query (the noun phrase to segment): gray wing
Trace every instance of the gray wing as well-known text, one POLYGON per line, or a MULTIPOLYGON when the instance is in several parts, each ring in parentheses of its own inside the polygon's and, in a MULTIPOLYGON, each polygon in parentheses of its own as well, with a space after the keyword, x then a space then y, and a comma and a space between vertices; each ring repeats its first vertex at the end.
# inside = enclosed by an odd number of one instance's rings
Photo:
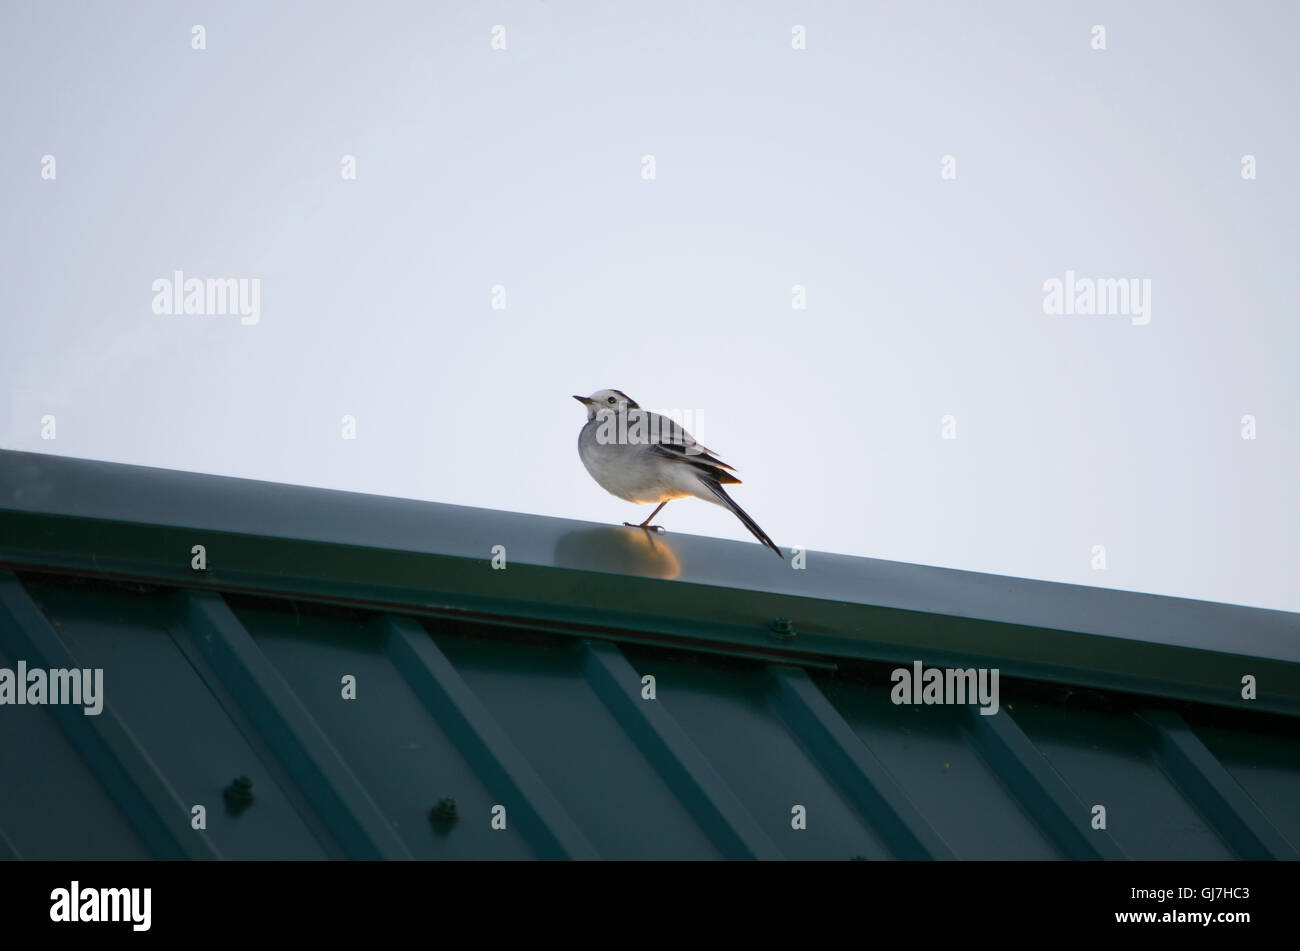
POLYGON ((650 449, 656 454, 690 464, 703 474, 722 484, 740 484, 740 480, 731 474, 733 468, 716 457, 711 450, 699 443, 691 434, 669 417, 639 410, 646 417, 651 444, 650 449))

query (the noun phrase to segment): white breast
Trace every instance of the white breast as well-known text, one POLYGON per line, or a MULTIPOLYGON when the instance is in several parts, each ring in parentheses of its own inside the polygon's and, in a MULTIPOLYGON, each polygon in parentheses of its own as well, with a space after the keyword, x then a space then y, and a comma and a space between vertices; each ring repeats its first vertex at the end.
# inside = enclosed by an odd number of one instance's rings
POLYGON ((655 503, 700 494, 697 480, 688 466, 663 457, 649 446, 642 444, 599 443, 596 437, 597 421, 591 420, 580 432, 578 442, 579 455, 585 467, 595 481, 610 493, 625 500, 641 504, 655 503))

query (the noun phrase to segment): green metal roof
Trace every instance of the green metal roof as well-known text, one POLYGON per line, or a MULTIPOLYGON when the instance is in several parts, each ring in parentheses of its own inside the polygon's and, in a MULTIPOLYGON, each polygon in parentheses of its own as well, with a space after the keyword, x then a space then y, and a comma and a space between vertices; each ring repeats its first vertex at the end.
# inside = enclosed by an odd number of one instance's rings
POLYGON ((557 519, 0 450, 0 667, 103 667, 106 711, 95 718, 69 707, 0 706, 0 853, 25 857, 762 858, 1296 857, 1300 821, 1300 615, 810 552, 801 571, 755 545, 557 519), (913 664, 1000 669, 1002 709, 990 717, 971 707, 894 705, 889 672, 913 664), (242 812, 222 808, 222 793, 238 775, 251 777, 254 803, 242 812), (430 812, 445 795, 456 799, 457 823, 430 823, 430 812), (192 805, 207 806, 208 830, 190 828, 192 805), (357 699, 340 698, 343 675, 357 677, 357 699), (1107 808, 1107 830, 1091 828, 1092 806, 1107 808), (207 571, 191 568, 193 545, 206 548, 207 571), (807 829, 791 828, 792 806, 807 808, 807 829), (506 807, 507 829, 491 828, 492 806, 506 807), (644 674, 656 677, 657 700, 642 699, 644 674), (1244 675, 1257 679, 1258 699, 1242 699, 1244 675), (505 570, 492 568, 494 546, 504 546, 505 570))

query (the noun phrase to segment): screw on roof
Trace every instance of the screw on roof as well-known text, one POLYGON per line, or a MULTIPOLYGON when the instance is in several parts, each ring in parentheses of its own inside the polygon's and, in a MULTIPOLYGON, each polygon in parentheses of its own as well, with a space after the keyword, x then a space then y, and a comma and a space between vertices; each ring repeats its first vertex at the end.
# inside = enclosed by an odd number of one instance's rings
POLYGON ((252 792, 252 780, 245 775, 240 775, 222 792, 228 813, 234 816, 242 814, 253 802, 255 797, 252 792))
POLYGON ((782 639, 790 639, 796 637, 796 632, 793 626, 793 622, 788 618, 778 618, 771 623, 770 631, 773 636, 782 639))
POLYGON ((440 835, 445 835, 458 820, 458 808, 455 798, 445 795, 431 811, 429 818, 435 829, 440 835))

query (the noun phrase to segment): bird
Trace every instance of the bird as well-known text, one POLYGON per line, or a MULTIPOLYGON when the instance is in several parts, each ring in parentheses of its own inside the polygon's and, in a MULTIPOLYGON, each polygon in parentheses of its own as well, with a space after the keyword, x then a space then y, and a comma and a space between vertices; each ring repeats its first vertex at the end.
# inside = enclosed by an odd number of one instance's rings
POLYGON ((781 550, 752 518, 728 495, 723 485, 741 483, 731 466, 721 461, 674 420, 643 409, 620 389, 603 389, 586 396, 572 395, 587 409, 587 419, 578 436, 578 452, 585 467, 596 483, 615 496, 639 504, 659 503, 643 523, 623 522, 625 526, 663 532, 663 528, 650 523, 669 501, 693 496, 729 509, 759 541, 783 559, 781 550))

